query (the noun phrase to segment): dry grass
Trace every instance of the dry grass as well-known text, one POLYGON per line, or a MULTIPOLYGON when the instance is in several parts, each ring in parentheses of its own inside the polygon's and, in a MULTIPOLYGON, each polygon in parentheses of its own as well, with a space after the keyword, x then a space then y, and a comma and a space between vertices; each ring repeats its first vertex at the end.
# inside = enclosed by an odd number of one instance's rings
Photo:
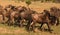
MULTIPOLYGON (((40 12, 44 10, 44 9, 48 9, 49 11, 49 8, 54 6, 60 8, 60 3, 40 3, 40 1, 36 1, 38 2, 32 2, 32 4, 30 4, 30 8, 37 11, 38 12, 40 12)), ((6 1, 0 0, 0 5, 4 6, 4 7, 10 4, 17 6, 26 6, 26 3, 25 2, 21 2, 17 3, 13 1, 8 1, 4 0, 6 1)))
MULTIPOLYGON (((47 31, 43 32, 45 31, 42 32, 38 30, 37 29, 36 33, 32 32, 28 32, 24 29, 26 28, 13 27, 12 25, 11 27, 1 24, 0 25, 0 35, 60 35, 60 26, 56 26, 58 27, 54 26, 51 28, 54 30, 53 33, 45 32, 47 31)), ((38 12, 38 13, 43 11, 45 9, 49 10, 49 8, 54 6, 60 8, 60 3, 40 3, 39 1, 37 2, 32 2, 32 5, 31 3, 30 8, 38 12)), ((26 4, 24 2, 16 3, 13 1, 6 1, 0 0, 0 5, 4 6, 4 7, 10 4, 17 6, 21 5, 22 6, 26 6, 26 4)))
POLYGON ((53 33, 50 33, 46 31, 40 31, 36 29, 35 28, 36 32, 32 32, 31 30, 31 32, 27 32, 24 26, 23 28, 17 27, 9 26, 1 24, 0 25, 0 35, 60 35, 60 25, 58 26, 53 26, 50 28, 54 30, 53 33))

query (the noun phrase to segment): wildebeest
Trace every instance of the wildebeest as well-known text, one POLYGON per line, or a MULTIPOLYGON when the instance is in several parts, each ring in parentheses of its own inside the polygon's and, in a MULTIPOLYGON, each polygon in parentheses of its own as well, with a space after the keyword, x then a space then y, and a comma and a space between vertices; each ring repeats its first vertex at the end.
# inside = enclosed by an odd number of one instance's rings
POLYGON ((7 23, 8 21, 8 25, 12 25, 13 22, 14 24, 14 16, 16 12, 15 6, 9 5, 8 6, 4 8, 4 10, 6 13, 5 12, 4 17, 7 17, 9 19, 5 22, 7 23))
POLYGON ((51 7, 50 9, 50 13, 51 17, 50 15, 51 18, 49 19, 53 20, 51 22, 55 23, 56 21, 58 23, 55 25, 59 25, 59 22, 60 12, 59 8, 55 7, 51 7), (55 21, 55 22, 54 22, 54 21, 55 21))
MULTIPOLYGON (((57 18, 55 16, 52 16, 50 14, 49 11, 46 10, 44 10, 44 12, 43 13, 35 13, 35 14, 32 14, 32 23, 30 24, 30 27, 32 27, 34 31, 34 25, 35 25, 35 23, 38 23, 42 25, 40 26, 40 30, 44 23, 45 24, 46 22, 47 26, 48 26, 48 30, 49 30, 49 32, 51 32, 50 25, 52 25, 53 23, 50 22, 55 22, 56 20, 58 21, 57 18)), ((58 23, 56 24, 57 25, 58 23)), ((55 24, 55 23, 54 24, 55 24)), ((30 29, 30 28, 29 28, 30 29)))
POLYGON ((0 15, 2 15, 3 21, 2 23, 4 23, 4 13, 5 15, 4 11, 3 6, 0 5, 0 15))
POLYGON ((48 29, 51 33, 50 29, 50 25, 55 25, 53 24, 59 25, 59 16, 60 16, 58 12, 60 12, 60 9, 54 7, 49 9, 51 10, 49 11, 45 10, 44 9, 42 13, 38 13, 35 11, 29 8, 27 8, 23 6, 18 6, 18 7, 11 5, 9 5, 3 9, 2 5, 1 7, 0 5, 0 15, 4 16, 3 17, 3 19, 4 21, 6 16, 8 19, 6 22, 9 24, 7 25, 17 25, 18 22, 18 25, 22 27, 23 25, 24 20, 27 21, 27 29, 31 30, 30 29, 32 28, 34 32, 34 27, 36 26, 33 26, 37 23, 41 24, 40 28, 41 30, 41 26, 42 28, 43 24, 47 24, 48 28, 48 29), (56 22, 57 22, 57 23, 56 24, 56 22))
MULTIPOLYGON (((23 10, 20 11, 20 15, 21 19, 20 24, 25 20, 28 21, 27 25, 28 27, 31 21, 31 14, 36 13, 29 8, 23 7, 22 6, 23 10)), ((22 25, 21 24, 21 26, 22 26, 22 25)))
POLYGON ((49 23, 50 25, 49 20, 48 16, 49 16, 47 12, 49 11, 45 10, 44 11, 43 13, 38 13, 32 14, 32 24, 31 22, 30 27, 31 25, 34 30, 34 24, 36 23, 40 23, 41 25, 41 26, 40 29, 44 23, 46 23, 48 27, 49 31, 50 29, 49 23))

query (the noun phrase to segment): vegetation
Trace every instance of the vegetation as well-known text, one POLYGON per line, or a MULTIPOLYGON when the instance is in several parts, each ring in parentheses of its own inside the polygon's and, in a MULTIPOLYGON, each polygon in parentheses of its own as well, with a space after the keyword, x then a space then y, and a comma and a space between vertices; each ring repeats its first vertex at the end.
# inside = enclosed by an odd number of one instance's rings
POLYGON ((30 7, 28 6, 32 3, 31 2, 30 0, 26 0, 25 3, 26 3, 28 8, 30 7))
POLYGON ((41 31, 37 30, 36 33, 31 31, 32 32, 27 32, 25 28, 26 27, 21 28, 19 27, 9 26, 2 24, 0 24, 0 35, 60 35, 60 31, 58 30, 60 30, 60 26, 55 27, 57 26, 52 26, 51 30, 52 28, 54 30, 52 34, 48 33, 50 32, 45 31, 41 31))
POLYGON ((25 1, 27 5, 30 5, 31 3, 31 1, 29 0, 27 0, 25 1))
MULTIPOLYGON (((47 2, 55 2, 56 4, 56 2, 59 3, 60 3, 60 0, 26 0, 27 1, 30 3, 30 1, 36 1, 47 2)), ((24 0, 14 0, 15 2, 24 1, 26 1, 24 0)))

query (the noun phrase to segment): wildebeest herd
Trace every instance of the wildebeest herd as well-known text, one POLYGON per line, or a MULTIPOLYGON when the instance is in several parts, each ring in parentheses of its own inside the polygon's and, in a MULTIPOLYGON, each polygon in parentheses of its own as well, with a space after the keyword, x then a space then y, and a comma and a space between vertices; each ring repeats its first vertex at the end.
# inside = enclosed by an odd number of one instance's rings
POLYGON ((35 24, 38 23, 42 25, 38 28, 41 29, 41 26, 42 28, 43 24, 47 24, 49 32, 51 32, 50 26, 53 25, 54 25, 58 26, 59 24, 59 17, 60 9, 55 7, 51 7, 49 11, 47 10, 43 10, 43 12, 42 13, 38 13, 35 11, 29 8, 27 8, 23 6, 17 6, 9 5, 4 8, 2 8, 4 7, 0 5, 0 16, 1 14, 3 18, 3 22, 1 23, 6 24, 9 26, 13 25, 21 27, 23 27, 23 23, 26 22, 27 22, 26 28, 28 28, 26 29, 30 31, 32 29, 33 32, 35 28, 35 24), (4 18, 8 18, 7 22, 6 20, 5 22, 6 19, 4 18))

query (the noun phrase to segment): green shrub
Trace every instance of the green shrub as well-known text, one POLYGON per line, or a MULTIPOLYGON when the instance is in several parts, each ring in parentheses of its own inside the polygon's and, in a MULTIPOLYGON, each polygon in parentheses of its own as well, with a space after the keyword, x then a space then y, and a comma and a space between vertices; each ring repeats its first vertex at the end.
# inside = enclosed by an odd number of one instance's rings
POLYGON ((29 0, 27 0, 25 1, 27 5, 30 5, 31 3, 31 1, 29 0))

